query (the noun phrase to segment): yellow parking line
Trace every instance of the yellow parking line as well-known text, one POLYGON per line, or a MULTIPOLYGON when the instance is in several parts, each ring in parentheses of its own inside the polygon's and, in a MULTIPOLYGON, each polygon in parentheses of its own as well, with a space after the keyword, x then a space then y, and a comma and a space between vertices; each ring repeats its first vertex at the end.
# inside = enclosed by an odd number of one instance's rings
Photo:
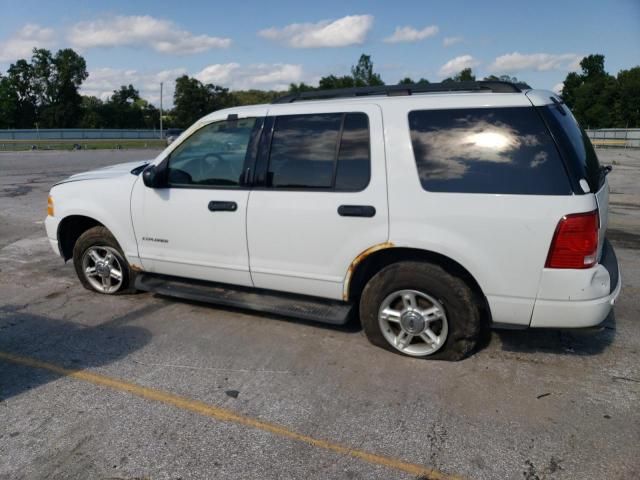
POLYGON ((359 459, 369 463, 420 476, 426 480, 452 480, 461 478, 450 475, 420 465, 409 463, 399 459, 352 448, 329 441, 316 438, 290 430, 285 427, 246 416, 232 411, 180 396, 102 375, 85 371, 72 370, 31 358, 0 351, 0 359, 17 364, 46 370, 54 373, 118 391, 126 392, 145 399, 159 402, 221 421, 239 424, 268 432, 278 436, 302 442, 318 448, 359 459))

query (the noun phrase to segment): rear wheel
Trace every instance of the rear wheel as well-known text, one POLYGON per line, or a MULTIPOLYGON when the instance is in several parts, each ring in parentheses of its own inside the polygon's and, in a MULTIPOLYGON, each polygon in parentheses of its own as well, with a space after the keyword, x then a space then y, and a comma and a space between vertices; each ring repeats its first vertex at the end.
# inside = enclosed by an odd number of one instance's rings
POLYGON ((449 273, 438 265, 420 262, 398 262, 385 268, 372 277, 365 287, 360 300, 360 317, 366 335, 372 343, 383 348, 410 356, 450 360, 459 360, 468 355, 476 345, 480 331, 480 315, 473 293, 463 280, 449 273))
POLYGON ((131 291, 132 273, 119 245, 109 230, 100 226, 87 230, 79 237, 74 246, 73 259, 75 270, 83 286, 88 289, 104 294, 116 294, 131 291))

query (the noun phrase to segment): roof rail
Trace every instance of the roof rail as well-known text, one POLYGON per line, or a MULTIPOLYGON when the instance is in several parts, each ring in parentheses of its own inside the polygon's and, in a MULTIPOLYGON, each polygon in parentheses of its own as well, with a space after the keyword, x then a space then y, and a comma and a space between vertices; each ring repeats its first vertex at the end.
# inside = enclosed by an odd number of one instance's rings
POLYGON ((464 81, 460 82, 451 81, 441 83, 388 85, 324 90, 312 90, 283 96, 274 100, 272 104, 290 103, 307 100, 324 100, 329 99, 380 95, 393 96, 406 96, 418 93, 459 92, 517 93, 532 88, 524 83, 514 83, 502 81, 464 81))

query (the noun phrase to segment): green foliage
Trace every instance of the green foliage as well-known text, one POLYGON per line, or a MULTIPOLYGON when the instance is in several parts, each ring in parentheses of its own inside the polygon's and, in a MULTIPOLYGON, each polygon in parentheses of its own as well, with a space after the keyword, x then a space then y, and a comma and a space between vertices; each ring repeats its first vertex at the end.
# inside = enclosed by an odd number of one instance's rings
POLYGON ((503 75, 498 76, 494 75, 489 75, 482 80, 487 81, 501 81, 515 83, 521 83, 521 81, 516 77, 515 76, 503 75))
POLYGON ((456 82, 469 81, 474 81, 477 79, 473 73, 471 68, 465 68, 453 77, 449 77, 443 80, 442 83, 456 82))
POLYGON ((348 88, 352 88, 356 86, 354 78, 348 75, 338 77, 334 75, 330 75, 321 78, 319 82, 319 89, 322 90, 333 89, 348 88))
POLYGON ((614 107, 615 116, 617 125, 626 128, 635 128, 640 127, 640 66, 626 70, 622 70, 617 74, 618 92, 614 107))
POLYGON ((406 77, 402 79, 397 83, 400 85, 412 84, 421 85, 429 84, 430 83, 427 79, 423 78, 421 78, 417 81, 415 81, 409 77, 406 77))
POLYGON ((373 86, 384 85, 384 83, 379 75, 373 71, 373 63, 370 56, 365 54, 362 54, 359 59, 358 63, 351 68, 351 72, 354 83, 354 86, 358 87, 367 86, 373 86))
POLYGON ((308 85, 303 82, 302 82, 298 84, 294 83, 291 83, 288 90, 288 93, 293 94, 298 93, 315 90, 315 87, 308 85))
POLYGON ((635 67, 629 70, 620 71, 616 78, 605 71, 605 56, 598 54, 593 54, 583 58, 580 63, 581 73, 570 72, 567 76, 563 84, 562 96, 565 102, 572 110, 577 119, 584 127, 593 128, 605 128, 610 127, 631 128, 640 127, 640 67, 635 67))
MULTIPOLYGON (((384 83, 379 74, 374 72, 373 68, 373 64, 370 55, 362 54, 357 63, 351 67, 351 75, 337 76, 333 74, 320 78, 317 89, 323 90, 384 85, 384 83)), ((315 88, 303 83, 298 84, 290 84, 289 93, 297 93, 305 91, 314 90, 315 88)))
POLYGON ((159 127, 159 110, 140 97, 139 92, 131 85, 123 86, 114 91, 111 97, 105 102, 95 97, 83 97, 82 108, 83 112, 80 123, 81 128, 146 128, 151 129, 159 127))
MULTIPOLYGON (((30 59, 20 59, 10 65, 5 75, 0 75, 0 128, 144 128, 159 128, 159 110, 140 97, 138 90, 132 85, 123 85, 106 100, 79 94, 79 89, 88 76, 85 59, 71 49, 58 50, 55 54, 45 49, 34 49, 30 59)), ((640 66, 620 71, 616 78, 605 71, 604 55, 595 54, 583 58, 580 64, 581 72, 570 72, 565 79, 562 96, 582 125, 593 128, 614 127, 640 127, 640 66)), ((165 127, 187 127, 200 118, 216 110, 233 106, 269 103, 286 92, 251 90, 230 92, 227 88, 211 84, 205 84, 194 78, 184 75, 176 80, 173 110, 164 113, 163 120, 165 127)), ((383 85, 382 77, 376 73, 370 56, 363 53, 347 75, 330 74, 319 79, 318 87, 303 83, 291 84, 287 92, 296 93, 319 89, 331 89, 383 85)), ((471 69, 467 68, 443 82, 473 81, 476 77, 471 69)), ((519 82, 517 77, 489 75, 484 80, 519 82)), ((420 78, 417 82, 406 76, 398 84, 428 84, 428 79, 420 78)))
POLYGON ((174 96, 174 104, 173 115, 176 126, 186 128, 200 118, 214 111, 234 105, 233 104, 233 97, 229 93, 228 89, 211 84, 203 84, 199 80, 184 75, 176 79, 176 86, 174 96))
POLYGON ((15 91, 8 78, 0 75, 0 128, 10 128, 13 126, 12 122, 16 117, 18 99, 15 91))
POLYGON ((36 109, 37 105, 36 84, 33 66, 24 59, 20 59, 15 64, 11 64, 7 72, 8 84, 13 93, 15 100, 15 105, 14 116, 8 122, 11 128, 33 128, 37 121, 37 113, 36 109))
MULTIPOLYGON (((276 98, 284 94, 283 92, 271 91, 266 91, 251 89, 253 90, 239 91, 231 92, 231 101, 234 106, 251 105, 270 103, 276 98)), ((300 85, 304 85, 302 82, 300 85)))

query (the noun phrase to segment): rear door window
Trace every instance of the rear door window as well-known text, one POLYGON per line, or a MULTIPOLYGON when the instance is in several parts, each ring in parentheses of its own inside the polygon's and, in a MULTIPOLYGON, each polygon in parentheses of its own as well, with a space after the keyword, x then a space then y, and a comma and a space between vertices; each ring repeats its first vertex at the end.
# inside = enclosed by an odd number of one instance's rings
POLYGON ((363 113, 329 113, 327 114, 308 114, 279 116, 275 118, 275 124, 271 144, 266 180, 266 186, 281 189, 316 189, 346 191, 361 191, 368 185, 370 176, 370 142, 368 116, 363 113))
POLYGON ((485 108, 413 111, 408 114, 412 144, 420 181, 424 190, 438 192, 557 195, 571 195, 571 188, 564 165, 553 140, 540 116, 533 107, 507 107, 503 108, 485 108))
POLYGON ((334 166, 342 118, 342 114, 318 114, 316 115, 291 115, 277 117, 271 145, 271 151, 267 178, 271 186, 277 188, 328 188, 332 187, 334 166))

